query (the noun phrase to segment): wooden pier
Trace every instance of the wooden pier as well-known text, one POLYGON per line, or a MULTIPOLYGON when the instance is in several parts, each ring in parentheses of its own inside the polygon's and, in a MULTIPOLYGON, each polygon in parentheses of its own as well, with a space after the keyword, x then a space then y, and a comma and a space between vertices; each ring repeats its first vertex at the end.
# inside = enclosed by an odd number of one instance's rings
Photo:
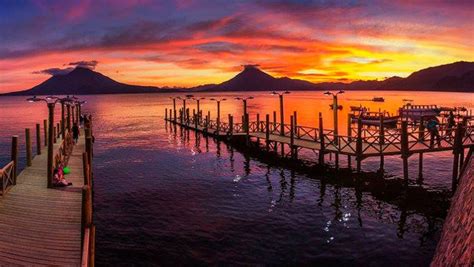
POLYGON ((468 153, 468 158, 463 167, 459 181, 459 186, 454 195, 452 201, 448 214, 444 224, 440 240, 437 247, 435 255, 430 266, 472 266, 474 263, 474 222, 473 218, 474 214, 474 161, 472 157, 473 148, 468 153))
POLYGON ((40 128, 37 124, 37 155, 32 159, 30 130, 26 129, 27 167, 17 176, 18 148, 18 136, 13 136, 12 141, 12 161, 0 170, 0 177, 2 181, 2 196, 0 200, 0 265, 19 266, 94 266, 95 228, 92 222, 92 172, 90 167, 92 158, 92 137, 90 128, 81 129, 81 135, 77 144, 73 143, 71 133, 67 132, 63 135, 58 124, 54 129, 53 147, 54 155, 54 167, 61 162, 66 164, 72 171, 65 177, 73 186, 48 188, 47 170, 48 156, 42 149, 40 128))
POLYGON ((227 122, 222 121, 219 115, 216 120, 211 120, 209 112, 204 118, 200 112, 190 114, 189 110, 180 110, 178 116, 174 110, 165 109, 165 120, 173 124, 219 138, 231 139, 236 138, 242 138, 249 145, 256 144, 263 149, 273 153, 279 153, 283 157, 298 159, 298 152, 302 149, 309 149, 318 154, 318 164, 325 164, 325 154, 334 154, 336 168, 339 168, 339 158, 341 154, 348 157, 348 168, 352 168, 352 159, 355 159, 357 172, 361 172, 361 164, 364 159, 371 157, 380 157, 380 169, 383 173, 385 156, 400 155, 403 160, 404 177, 408 179, 408 160, 413 154, 418 154, 419 168, 420 175, 422 175, 424 153, 446 151, 453 151, 454 156, 453 167, 453 189, 457 182, 460 167, 464 159, 464 149, 474 146, 474 120, 470 117, 466 117, 459 121, 455 127, 449 129, 444 125, 439 126, 439 143, 428 131, 424 129, 423 124, 416 125, 403 120, 396 129, 385 129, 382 120, 378 129, 364 127, 360 119, 356 124, 350 123, 350 116, 346 135, 335 134, 334 130, 324 128, 322 114, 319 114, 319 128, 298 125, 296 111, 290 118, 290 124, 282 124, 276 121, 276 112, 273 113, 273 121, 270 120, 270 114, 266 114, 262 121, 257 113, 257 121, 250 121, 247 114, 241 118, 241 122, 235 122, 232 115, 228 115, 227 122))

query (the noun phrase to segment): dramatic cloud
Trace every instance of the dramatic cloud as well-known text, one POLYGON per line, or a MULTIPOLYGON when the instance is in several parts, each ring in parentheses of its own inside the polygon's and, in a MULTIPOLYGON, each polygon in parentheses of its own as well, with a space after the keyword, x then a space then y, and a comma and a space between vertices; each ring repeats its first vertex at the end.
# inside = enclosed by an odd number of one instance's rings
POLYGON ((63 68, 65 69, 57 68, 53 68, 45 69, 38 71, 31 72, 34 74, 46 74, 54 76, 57 75, 63 75, 67 74, 73 70, 75 68, 70 67, 68 68, 63 68))
POLYGON ((94 60, 90 61, 83 61, 71 62, 68 64, 66 65, 80 67, 84 68, 88 68, 89 69, 94 70, 98 63, 98 61, 94 60))
POLYGON ((208 83, 216 83, 232 77, 242 64, 257 63, 272 75, 307 79, 315 82, 326 81, 350 81, 362 79, 375 79, 390 76, 405 76, 414 71, 425 67, 462 60, 472 61, 474 42, 474 4, 470 1, 367 1, 259 0, 225 1, 195 0, 155 1, 149 0, 47 1, 33 0, 29 1, 5 1, 0 9, 0 51, 1 91, 26 89, 42 81, 44 75, 30 75, 34 73, 54 75, 63 74, 78 66, 97 70, 120 81, 145 85, 190 86, 208 83), (94 60, 84 61, 85 56, 94 60))

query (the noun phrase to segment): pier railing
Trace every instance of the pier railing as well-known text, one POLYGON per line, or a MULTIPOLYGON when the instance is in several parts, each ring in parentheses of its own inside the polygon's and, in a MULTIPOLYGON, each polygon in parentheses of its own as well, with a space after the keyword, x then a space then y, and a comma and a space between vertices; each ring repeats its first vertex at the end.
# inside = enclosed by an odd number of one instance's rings
POLYGON ((185 126, 192 127, 200 127, 210 133, 231 134, 235 135, 242 134, 266 134, 267 124, 268 122, 268 134, 271 135, 297 139, 304 141, 310 141, 324 145, 324 149, 328 151, 344 154, 363 154, 367 156, 382 154, 396 154, 404 150, 403 141, 406 140, 406 149, 413 152, 432 149, 438 150, 450 148, 455 146, 455 141, 456 129, 460 128, 459 139, 460 144, 465 145, 469 145, 474 144, 474 123, 471 119, 457 125, 458 126, 449 129, 445 123, 438 127, 439 138, 433 135, 421 125, 410 125, 407 129, 405 137, 401 129, 397 128, 393 129, 379 129, 360 127, 355 128, 351 127, 347 135, 336 135, 332 129, 323 129, 321 132, 320 128, 297 125, 285 124, 281 128, 281 123, 277 122, 255 121, 250 121, 246 123, 244 117, 242 122, 237 123, 212 120, 208 118, 198 120, 191 116, 187 121, 183 121, 185 126))
POLYGON ((11 161, 1 169, 0 170, 0 177, 2 181, 2 191, 1 189, 2 196, 4 196, 7 189, 11 186, 15 184, 15 173, 14 175, 15 167, 15 161, 11 161))

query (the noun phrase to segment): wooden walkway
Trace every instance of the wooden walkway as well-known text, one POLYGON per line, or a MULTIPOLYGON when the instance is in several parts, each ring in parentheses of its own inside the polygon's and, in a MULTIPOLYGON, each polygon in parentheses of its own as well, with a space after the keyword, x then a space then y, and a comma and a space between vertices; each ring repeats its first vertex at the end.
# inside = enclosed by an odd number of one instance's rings
MULTIPOLYGON (((66 175, 66 179, 74 184, 70 187, 47 189, 47 155, 46 151, 34 158, 32 162, 32 166, 25 169, 18 175, 17 182, 0 200, 0 265, 38 266, 43 265, 77 266, 81 265, 81 230, 82 188, 84 184, 82 154, 85 150, 84 135, 82 135, 70 156, 68 165, 71 169, 71 173, 66 175)), ((54 147, 55 152, 59 147, 60 139, 54 147)))
POLYGON ((452 199, 451 206, 444 224, 440 240, 437 247, 435 255, 430 266, 472 266, 474 263, 474 161, 472 157, 472 149, 471 149, 463 171, 460 177, 459 185, 452 199))
POLYGON ((360 173, 363 160, 370 157, 380 157, 380 166, 378 171, 384 173, 384 156, 400 155, 403 160, 403 177, 408 180, 408 158, 414 154, 418 154, 419 176, 422 176, 424 153, 444 151, 453 151, 454 156, 453 165, 453 189, 457 183, 459 166, 464 162, 464 150, 474 146, 474 118, 470 116, 459 117, 455 126, 450 128, 445 124, 439 126, 437 139, 427 131, 424 124, 405 120, 400 121, 399 127, 387 130, 382 122, 377 129, 363 126, 361 118, 357 122, 357 127, 353 128, 352 118, 350 116, 346 135, 336 134, 336 130, 323 128, 323 114, 319 113, 319 128, 302 126, 297 124, 297 113, 290 117, 290 124, 278 123, 276 119, 276 112, 273 113, 273 121, 270 121, 270 115, 266 114, 264 120, 260 120, 259 113, 256 121, 250 121, 248 115, 242 116, 242 123, 234 123, 234 118, 229 113, 227 122, 223 122, 219 115, 216 120, 210 120, 210 114, 202 118, 202 111, 194 112, 191 117, 188 110, 180 112, 177 118, 175 110, 165 109, 165 121, 175 125, 203 133, 218 138, 225 138, 230 141, 233 137, 244 137, 247 145, 255 143, 260 150, 262 142, 268 152, 277 153, 281 152, 282 157, 294 159, 298 159, 299 150, 304 149, 312 150, 318 154, 318 164, 325 165, 325 154, 335 155, 334 166, 339 169, 339 155, 347 155, 348 169, 352 169, 352 156, 356 163, 356 171, 360 173))

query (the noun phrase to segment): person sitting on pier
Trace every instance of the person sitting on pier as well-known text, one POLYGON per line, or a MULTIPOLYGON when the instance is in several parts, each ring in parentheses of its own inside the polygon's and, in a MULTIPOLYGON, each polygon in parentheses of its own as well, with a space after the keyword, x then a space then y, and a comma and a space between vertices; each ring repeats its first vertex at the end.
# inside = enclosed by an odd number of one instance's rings
POLYGON ((64 177, 64 172, 63 174, 62 168, 55 168, 53 172, 53 185, 57 187, 63 187, 72 185, 72 183, 67 181, 64 177))
POLYGON ((73 128, 72 126, 73 139, 76 144, 78 143, 79 133, 79 127, 77 123, 74 123, 73 128))
POLYGON ((441 144, 441 140, 437 126, 439 125, 439 122, 437 118, 435 117, 434 117, 430 119, 427 124, 427 128, 430 133, 430 148, 433 148, 435 139, 437 140, 437 145, 440 146, 441 144))

